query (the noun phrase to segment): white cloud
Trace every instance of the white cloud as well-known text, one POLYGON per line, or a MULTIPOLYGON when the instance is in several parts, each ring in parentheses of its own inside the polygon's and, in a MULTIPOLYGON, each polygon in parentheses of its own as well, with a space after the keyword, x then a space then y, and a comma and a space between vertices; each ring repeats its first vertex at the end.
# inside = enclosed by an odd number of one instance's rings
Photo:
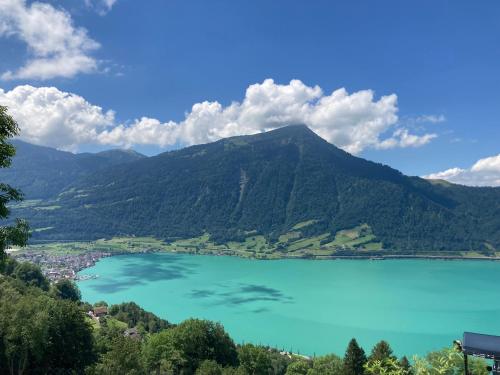
POLYGON ((441 123, 446 121, 446 117, 442 114, 438 115, 432 114, 434 115, 425 115, 417 116, 414 120, 415 123, 441 123))
POLYGON ((410 147, 419 147, 424 145, 428 143, 433 139, 437 137, 437 134, 432 133, 419 136, 420 135, 411 134, 408 129, 403 128, 399 128, 393 133, 392 137, 386 139, 380 142, 376 147, 380 149, 385 149, 397 147, 405 148, 410 147))
POLYGON ((84 28, 75 27, 71 16, 64 10, 55 8, 50 4, 39 2, 35 2, 29 5, 23 0, 0 0, 0 37, 14 37, 25 43, 31 56, 25 64, 17 70, 4 72, 0 77, 5 80, 14 79, 35 79, 44 80, 56 77, 72 77, 79 73, 89 73, 97 70, 98 62, 89 54, 100 47, 98 43, 90 38, 84 28))
POLYGON ((46 87, 36 88, 25 84, 7 92, 0 89, 0 104, 8 107, 9 112, 19 123, 21 130, 21 138, 29 142, 54 147, 61 149, 76 151, 81 143, 95 143, 100 132, 114 125, 114 111, 104 111, 99 107, 91 104, 80 96, 64 92, 52 87, 46 87))
POLYGON ((100 15, 104 15, 109 12, 117 1, 118 0, 84 0, 87 7, 92 8, 100 15))
POLYGON ((375 99, 373 91, 365 90, 350 94, 344 89, 339 89, 326 96, 319 86, 310 87, 297 80, 292 80, 289 84, 280 85, 269 79, 262 83, 249 86, 243 100, 225 107, 217 102, 195 103, 182 122, 164 121, 143 117, 130 123, 120 124, 116 122, 113 111, 106 112, 77 95, 64 92, 52 87, 19 86, 8 92, 0 91, 0 104, 7 105, 21 126, 23 138, 28 141, 64 149, 77 150, 79 144, 94 144, 118 146, 153 145, 164 147, 180 144, 189 145, 210 142, 225 137, 244 134, 253 134, 291 124, 305 124, 328 141, 352 153, 358 153, 368 148, 417 147, 429 142, 436 134, 413 135, 406 129, 396 129, 390 138, 383 139, 382 134, 397 127, 397 96, 393 94, 375 99))
POLYGON ((500 153, 499 155, 484 158, 477 161, 472 167, 467 169, 457 168, 453 168, 440 172, 434 173, 424 176, 424 178, 433 179, 442 179, 459 184, 475 186, 500 186, 500 153))

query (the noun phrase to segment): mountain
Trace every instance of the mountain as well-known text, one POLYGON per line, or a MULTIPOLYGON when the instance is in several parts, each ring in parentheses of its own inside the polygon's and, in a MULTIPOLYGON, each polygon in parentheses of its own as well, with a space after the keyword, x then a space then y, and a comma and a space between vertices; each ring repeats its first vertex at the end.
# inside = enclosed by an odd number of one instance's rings
POLYGON ((0 169, 0 180, 22 190, 25 195, 26 199, 45 199, 56 195, 76 180, 107 167, 141 159, 145 156, 130 150, 111 150, 93 154, 89 153, 74 154, 69 152, 60 151, 52 148, 34 145, 15 139, 13 143, 17 150, 16 155, 13 159, 12 168, 0 169))
MULTIPOLYGON (((305 126, 297 125, 255 135, 234 137, 207 144, 194 146, 100 169, 73 181, 66 189, 45 202, 46 207, 20 207, 15 215, 26 217, 35 228, 50 228, 36 233, 34 239, 90 239, 114 236, 153 236, 164 239, 191 238, 207 234, 214 243, 225 243, 229 241, 246 241, 251 236, 260 235, 276 249, 319 246, 334 251, 385 251, 403 253, 474 250, 489 253, 500 250, 500 188, 480 188, 441 183, 407 176, 389 167, 352 156, 325 141, 305 126)), ((48 171, 54 166, 46 165, 48 171)))

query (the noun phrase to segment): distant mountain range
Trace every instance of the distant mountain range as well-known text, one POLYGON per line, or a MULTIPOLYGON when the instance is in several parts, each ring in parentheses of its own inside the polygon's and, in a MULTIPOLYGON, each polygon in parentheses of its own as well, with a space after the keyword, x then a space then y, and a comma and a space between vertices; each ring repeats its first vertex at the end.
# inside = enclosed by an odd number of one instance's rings
POLYGON ((235 137, 147 157, 133 152, 117 150, 94 154, 72 154, 16 141, 18 152, 11 169, 1 171, 0 179, 24 190, 28 201, 14 207, 15 215, 27 218, 35 230, 33 239, 77 239, 86 240, 115 236, 152 236, 170 240, 208 235, 214 243, 245 240, 250 236, 260 235, 283 251, 287 251, 287 245, 299 238, 305 246, 351 252, 431 253, 450 251, 478 251, 489 255, 500 249, 500 188, 470 187, 406 176, 390 167, 352 156, 325 141, 305 126, 295 125, 256 135, 235 137), (339 232, 348 237, 353 229, 358 230, 349 241, 339 241, 339 232), (302 240, 308 238, 321 239, 315 243, 302 240))
POLYGON ((55 196, 77 180, 104 168, 145 158, 145 156, 131 150, 111 150, 93 154, 89 153, 74 154, 70 152, 60 151, 52 148, 34 145, 15 139, 12 143, 18 151, 14 157, 12 167, 0 170, 1 181, 9 183, 23 191, 27 199, 49 198, 55 196))

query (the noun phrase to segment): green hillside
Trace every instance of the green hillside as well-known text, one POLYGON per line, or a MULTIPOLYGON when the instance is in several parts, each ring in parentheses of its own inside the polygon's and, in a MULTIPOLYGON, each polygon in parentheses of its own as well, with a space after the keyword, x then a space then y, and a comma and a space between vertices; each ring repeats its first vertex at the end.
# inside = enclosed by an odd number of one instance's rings
POLYGON ((328 143, 304 126, 296 125, 257 135, 235 137, 208 144, 190 147, 102 169, 78 179, 49 199, 19 206, 15 215, 27 218, 36 230, 33 240, 87 240, 117 236, 151 236, 175 243, 183 239, 195 239, 205 235, 214 246, 231 243, 247 244, 253 240, 258 246, 275 251, 296 251, 306 248, 324 253, 362 251, 379 251, 403 253, 478 251, 489 255, 500 249, 500 188, 477 188, 448 184, 438 184, 416 177, 408 177, 389 167, 352 156, 328 143))
POLYGON ((16 148, 16 155, 13 159, 12 168, 0 169, 0 181, 10 184, 22 190, 27 200, 40 199, 46 199, 56 195, 65 188, 79 179, 104 168, 144 158, 144 155, 128 150, 111 150, 93 154, 87 153, 75 154, 41 146, 34 145, 15 139, 12 143, 16 148))

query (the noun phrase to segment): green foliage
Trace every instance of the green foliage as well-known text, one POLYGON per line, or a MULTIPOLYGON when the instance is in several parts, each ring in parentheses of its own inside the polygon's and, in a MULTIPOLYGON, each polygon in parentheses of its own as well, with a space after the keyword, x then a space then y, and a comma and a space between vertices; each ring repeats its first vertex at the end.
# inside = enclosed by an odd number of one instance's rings
POLYGON ((408 370, 404 368, 396 358, 390 357, 385 357, 381 359, 371 359, 364 365, 365 373, 369 375, 406 375, 408 370))
POLYGON ((70 300, 76 302, 81 299, 81 294, 75 282, 71 280, 67 279, 62 279, 53 284, 51 290, 51 294, 55 297, 70 300))
POLYGON ((258 374, 272 374, 273 370, 272 361, 266 348, 261 347, 250 344, 246 344, 238 347, 238 357, 241 367, 244 368, 247 373, 251 375, 258 374))
POLYGON ((140 375, 146 373, 144 368, 142 359, 141 346, 140 342, 121 336, 117 336, 113 340, 109 350, 104 354, 95 368, 91 370, 91 373, 97 375, 140 375))
POLYGON ((145 346, 144 353, 145 360, 149 371, 183 371, 190 374, 195 372, 195 371, 203 360, 212 360, 223 366, 234 366, 238 364, 238 358, 235 344, 220 324, 203 320, 189 319, 171 329, 161 331, 160 333, 151 335, 145 346))
POLYGON ((141 330, 151 333, 156 333, 170 326, 168 322, 158 317, 152 313, 146 311, 133 302, 129 302, 111 306, 108 310, 109 315, 127 324, 129 328, 139 326, 141 330))
POLYGON ((212 360, 206 360, 202 362, 198 368, 195 373, 197 375, 222 375, 223 373, 223 368, 216 361, 212 360))
POLYGON ((413 374, 413 370, 409 361, 407 357, 405 356, 403 356, 400 360, 400 366, 403 368, 404 372, 405 375, 411 375, 413 374))
POLYGON ((144 347, 143 354, 147 370, 151 372, 168 373, 178 374, 184 367, 187 363, 186 357, 183 351, 179 348, 177 348, 177 343, 174 334, 173 329, 168 329, 152 335, 147 341, 144 347))
MULTIPOLYGON (((464 373, 464 364, 463 355, 454 348, 451 348, 429 353, 426 357, 422 358, 417 356, 414 357, 414 373, 417 375, 459 375, 464 373)), ((476 358, 470 358, 468 366, 469 368, 469 372, 474 375, 487 375, 486 364, 484 360, 476 358)))
POLYGON ((332 354, 328 355, 314 358, 312 368, 308 370, 307 375, 339 375, 343 374, 343 360, 339 357, 335 355, 332 354))
POLYGON ((195 370, 202 359, 214 360, 218 363, 224 366, 230 366, 237 365, 238 358, 235 344, 225 331, 221 324, 204 320, 188 319, 172 329, 175 346, 183 353, 190 368, 195 370))
MULTIPOLYGON (((0 105, 0 168, 8 168, 11 164, 12 158, 15 154, 16 150, 7 140, 19 134, 19 128, 16 122, 7 112, 7 108, 0 105)), ((12 245, 25 246, 29 236, 29 226, 24 220, 16 219, 14 225, 0 227, 0 268, 5 258, 5 249, 12 245)), ((23 199, 22 193, 18 190, 5 183, 0 183, 0 219, 8 219, 10 211, 6 204, 13 201, 19 201, 23 199)))
POLYGON ((382 361, 388 359, 395 358, 395 356, 393 356, 393 352, 388 342, 384 340, 383 340, 379 342, 374 346, 368 359, 370 361, 377 361, 375 360, 382 361))
POLYGON ((38 199, 45 199, 56 196, 65 188, 75 181, 99 170, 124 163, 136 161, 144 157, 144 156, 129 150, 111 150, 94 154, 87 153, 77 154, 31 144, 14 139, 13 144, 17 150, 16 156, 12 160, 12 169, 0 171, 0 178, 4 181, 21 189, 29 200, 38 199))
POLYGON ((49 281, 45 277, 39 267, 31 263, 27 262, 23 262, 17 264, 13 271, 13 276, 18 279, 22 281, 27 285, 37 287, 47 291, 49 287, 49 281))
POLYGON ((54 373, 61 372, 81 371, 95 360, 93 348, 92 330, 78 306, 73 302, 51 298, 47 293, 36 287, 28 287, 20 288, 18 284, 19 280, 3 277, 0 284, 0 363, 5 363, 6 367, 1 370, 17 373, 47 373, 49 370, 54 373))
POLYGON ((309 361, 304 360, 300 359, 293 362, 288 366, 286 373, 286 375, 307 375, 311 367, 311 362, 309 361))
POLYGON ((358 345, 357 341, 353 338, 349 343, 344 357, 344 367, 343 365, 345 375, 360 375, 364 373, 364 366, 367 361, 365 353, 363 349, 358 345))

